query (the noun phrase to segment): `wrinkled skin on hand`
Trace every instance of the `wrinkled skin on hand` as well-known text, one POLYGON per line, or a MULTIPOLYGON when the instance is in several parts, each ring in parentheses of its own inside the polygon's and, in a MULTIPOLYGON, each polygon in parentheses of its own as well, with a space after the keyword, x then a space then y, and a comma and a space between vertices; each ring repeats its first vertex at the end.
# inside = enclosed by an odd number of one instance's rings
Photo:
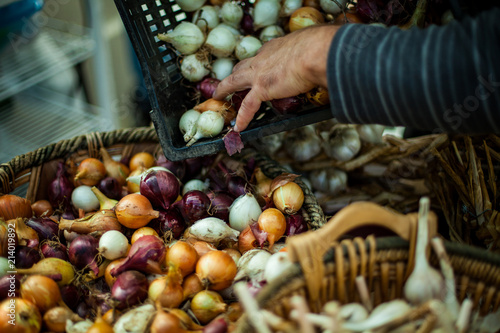
POLYGON ((339 26, 323 25, 299 30, 282 37, 271 40, 263 45, 256 56, 240 61, 234 68, 232 74, 221 82, 214 93, 214 99, 223 99, 228 95, 234 92, 249 89, 250 91, 243 100, 236 119, 235 131, 241 131, 246 128, 259 108, 262 102, 276 99, 289 97, 304 93, 317 86, 327 87, 326 71, 328 50, 335 34, 339 26))

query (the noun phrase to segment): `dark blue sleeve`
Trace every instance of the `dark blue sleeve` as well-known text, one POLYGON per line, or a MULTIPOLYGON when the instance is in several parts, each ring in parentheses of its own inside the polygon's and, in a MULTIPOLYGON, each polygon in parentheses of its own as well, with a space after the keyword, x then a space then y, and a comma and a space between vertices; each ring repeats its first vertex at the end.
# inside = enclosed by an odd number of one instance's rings
POLYGON ((328 85, 333 115, 340 121, 348 123, 376 123, 393 126, 406 126, 435 133, 444 132, 479 133, 500 132, 500 9, 493 9, 475 17, 453 22, 444 26, 431 26, 425 29, 414 28, 404 31, 396 27, 386 28, 373 25, 352 24, 341 27, 331 43, 328 61, 328 85))

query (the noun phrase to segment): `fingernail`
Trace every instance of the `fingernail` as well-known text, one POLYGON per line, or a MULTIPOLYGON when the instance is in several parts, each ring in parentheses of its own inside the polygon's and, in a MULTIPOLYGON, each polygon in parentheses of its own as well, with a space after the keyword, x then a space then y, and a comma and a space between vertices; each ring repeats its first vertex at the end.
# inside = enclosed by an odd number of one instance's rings
POLYGON ((233 129, 235 132, 239 132, 239 130, 236 124, 233 128, 233 129))

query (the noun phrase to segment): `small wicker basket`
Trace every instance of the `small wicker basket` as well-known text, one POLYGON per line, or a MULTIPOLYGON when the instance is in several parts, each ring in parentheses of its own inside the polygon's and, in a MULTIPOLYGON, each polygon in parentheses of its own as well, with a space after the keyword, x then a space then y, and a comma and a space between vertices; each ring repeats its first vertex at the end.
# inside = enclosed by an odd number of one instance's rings
MULTIPOLYGON (((311 311, 318 313, 326 302, 336 300, 342 304, 361 301, 355 282, 356 276, 364 277, 372 298, 373 306, 395 299, 403 298, 403 287, 414 266, 413 262, 416 240, 417 214, 413 213, 405 215, 391 211, 376 204, 368 202, 356 202, 341 210, 320 229, 292 237, 287 240, 287 246, 290 257, 296 264, 261 290, 257 297, 259 308, 269 311, 290 322, 291 298, 296 295, 303 296, 307 302, 311 311), (360 238, 337 240, 346 232, 354 228, 369 225, 386 227, 398 236, 377 238, 370 236, 365 239, 360 238)), ((473 303, 473 307, 482 315, 497 311, 500 306, 500 255, 478 248, 445 241, 445 248, 454 272, 456 287, 456 293, 459 303, 468 297, 473 303)), ((236 332, 254 332, 250 318, 245 315, 239 320, 236 332)), ((429 219, 429 237, 437 235, 437 218, 433 213, 429 219)), ((429 260, 432 266, 439 267, 438 259, 433 252, 429 260)))

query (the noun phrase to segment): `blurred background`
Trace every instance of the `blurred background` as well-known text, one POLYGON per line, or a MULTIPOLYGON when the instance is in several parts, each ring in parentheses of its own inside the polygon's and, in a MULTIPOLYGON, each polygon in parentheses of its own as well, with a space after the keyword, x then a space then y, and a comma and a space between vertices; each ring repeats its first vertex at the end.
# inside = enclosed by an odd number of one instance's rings
POLYGON ((17 156, 58 141, 94 131, 109 131, 121 128, 149 125, 149 103, 135 55, 114 2, 110 0, 0 0, 0 163, 4 163, 17 156))

